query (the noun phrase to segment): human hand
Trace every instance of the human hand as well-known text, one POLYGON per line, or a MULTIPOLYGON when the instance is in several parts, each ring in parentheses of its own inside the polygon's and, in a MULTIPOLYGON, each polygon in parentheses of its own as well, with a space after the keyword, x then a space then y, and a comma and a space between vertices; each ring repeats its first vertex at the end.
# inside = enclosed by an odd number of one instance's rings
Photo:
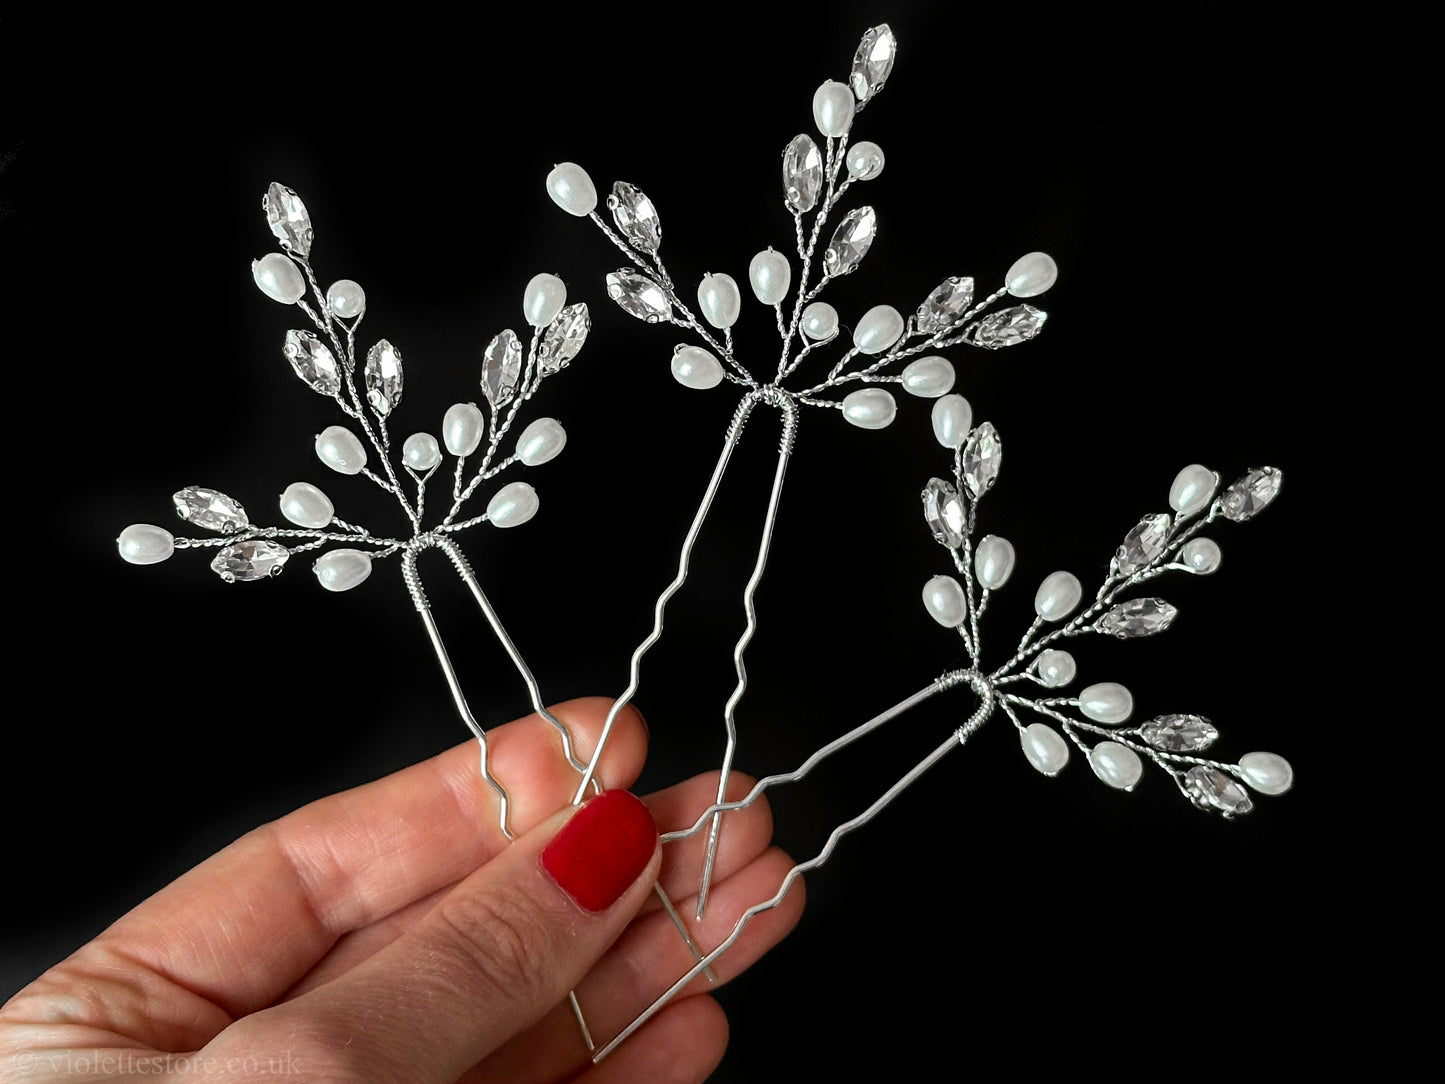
MULTIPOLYGON (((384 1082, 702 1081, 716 1065, 728 1041, 726 1019, 701 977, 600 1064, 593 1066, 566 997, 573 989, 599 1046, 619 1031, 695 962, 651 887, 656 880, 689 916, 704 860, 705 833, 663 849, 634 797, 618 794, 570 809, 578 778, 558 753, 554 729, 534 715, 490 731, 491 766, 510 785, 513 844, 501 834, 491 794, 479 778, 473 742, 364 786, 320 800, 249 833, 147 900, 0 1007, 0 1076, 9 1079, 274 1079, 384 1082), (567 858, 598 854, 598 838, 614 841, 605 868, 567 858)), ((706 918, 691 931, 703 949, 722 941, 744 909, 775 892, 791 861, 769 843, 772 816, 763 801, 728 815, 706 918)), ((793 928, 804 906, 800 885, 778 908, 759 915, 714 967, 721 983, 744 969, 793 928)), ((610 787, 627 787, 641 771, 647 740, 639 715, 621 713, 598 770, 610 787)), ((644 803, 664 830, 689 824, 716 796, 717 775, 711 772, 650 795, 644 803)), ((587 698, 556 707, 584 760, 594 747, 609 702, 587 698)), ((742 797, 753 781, 733 772, 728 797, 742 797)))

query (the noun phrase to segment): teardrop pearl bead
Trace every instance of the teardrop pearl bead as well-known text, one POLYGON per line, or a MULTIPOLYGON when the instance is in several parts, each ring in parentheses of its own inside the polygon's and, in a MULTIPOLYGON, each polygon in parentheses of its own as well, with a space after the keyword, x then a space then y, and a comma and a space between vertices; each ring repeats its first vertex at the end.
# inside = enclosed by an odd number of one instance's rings
POLYGON ((1053 688, 1061 687, 1073 681, 1077 671, 1076 662, 1070 653, 1063 650, 1051 649, 1041 653, 1037 661, 1036 668, 1038 676, 1045 686, 1053 688))
POLYGON ((535 276, 530 280, 524 292, 523 310, 525 319, 534 328, 546 327, 554 320, 565 304, 566 298, 566 287, 562 280, 555 275, 543 273, 535 276))
POLYGON ((1030 764, 1038 771, 1048 776, 1054 776, 1066 766, 1070 756, 1068 742, 1055 730, 1042 722, 1035 722, 1024 728, 1020 735, 1022 749, 1030 764))
POLYGON ((327 290, 327 304, 329 309, 335 316, 348 319, 358 316, 365 310, 365 294, 363 288, 353 280, 343 279, 335 281, 327 290))
POLYGON ((956 394, 942 396, 933 406, 931 416, 933 430, 936 440, 944 447, 954 449, 960 448, 966 443, 972 421, 971 406, 963 396, 956 394))
POLYGON ((951 363, 943 357, 934 355, 917 359, 904 368, 901 375, 903 389, 913 395, 926 398, 937 398, 950 391, 955 381, 955 372, 951 363))
POLYGON ((567 162, 556 165, 546 178, 547 192, 554 202, 565 211, 579 217, 585 217, 594 211, 598 202, 596 190, 590 177, 582 167, 574 163, 567 162))
POLYGON ((852 90, 845 84, 830 80, 818 86, 813 99, 813 115, 820 134, 830 137, 840 137, 846 134, 852 123, 856 100, 852 90))
POLYGON ((1097 744, 1090 753, 1089 762, 1097 777, 1109 786, 1124 790, 1131 790, 1142 778, 1143 766, 1141 759, 1133 750, 1117 742, 1104 741, 1097 744))
POLYGON ((988 535, 979 541, 975 555, 975 572, 981 585, 985 588, 992 590, 1002 587, 1008 581, 1014 568, 1016 555, 1015 550, 1010 542, 1000 536, 988 535))
POLYGON ((314 562, 313 571, 322 587, 329 591, 340 592, 350 590, 366 580, 372 572, 372 560, 368 553, 354 549, 337 549, 325 553, 314 562))
POLYGON ((517 443, 516 455, 525 466, 537 466, 556 458, 566 445, 566 432, 557 420, 550 418, 537 418, 525 428, 517 443))
POLYGON ((802 315, 802 325, 804 333, 811 339, 819 341, 829 338, 837 332, 839 320, 836 309, 830 304, 823 302, 813 302, 805 308, 802 315))
POLYGON ((850 148, 846 157, 847 170, 852 178, 859 181, 867 181, 875 178, 882 172, 885 162, 884 153, 878 144, 868 141, 861 141, 850 148))
POLYGON ((1047 253, 1033 252, 1020 258, 1010 267, 1004 282, 1010 295, 1020 298, 1031 298, 1044 293, 1054 285, 1058 271, 1056 263, 1047 253))
POLYGON ((705 319, 714 327, 720 329, 730 328, 737 320, 741 311, 741 295, 735 280, 727 274, 708 274, 702 281, 698 290, 699 305, 705 319))
POLYGON ((361 472, 367 461, 366 451, 357 437, 343 426, 333 424, 316 437, 315 450, 318 457, 326 466, 344 475, 355 475, 361 472))
POLYGON ((853 338, 854 346, 865 354, 874 355, 884 352, 895 344, 904 332, 904 319, 897 309, 887 305, 878 305, 866 312, 855 328, 853 338))
POLYGON ((293 304, 305 294, 305 282, 300 271, 291 259, 280 253, 271 253, 252 263, 253 278, 259 289, 270 298, 282 304, 293 304))
POLYGON ((857 427, 875 430, 884 428, 892 423, 896 415, 896 404, 891 394, 883 389, 870 388, 853 392, 843 399, 842 411, 846 420, 857 427))
POLYGON ((536 514, 539 506, 539 499, 533 487, 524 482, 512 482, 498 490, 489 501, 487 508, 487 518, 495 527, 508 528, 524 524, 536 514))
POLYGON ((945 628, 955 628, 963 622, 967 614, 966 602, 963 590, 960 584, 950 576, 940 575, 932 578, 924 586, 922 596, 925 607, 932 618, 945 628))
POLYGON ((174 538, 172 534, 160 527, 148 524, 134 524, 125 528, 117 538, 117 546, 120 556, 129 563, 140 565, 148 565, 161 562, 169 558, 174 552, 174 538))
POLYGON ((1282 794, 1291 788, 1293 780, 1292 767, 1285 758, 1271 752, 1252 752, 1240 757, 1239 765, 1249 785, 1259 793, 1272 796, 1282 794))
POLYGON ((279 501, 281 513, 286 520, 302 528, 321 529, 329 525, 334 517, 334 506, 324 492, 314 485, 303 482, 296 482, 289 485, 281 495, 279 501))
POLYGON ((790 285, 791 271, 789 262, 784 255, 770 248, 755 255, 749 265, 749 279, 752 290, 759 301, 768 305, 779 304, 787 294, 790 285))
POLYGON ((449 453, 459 457, 472 455, 479 446, 485 430, 485 419, 481 410, 474 403, 457 403, 447 409, 443 421, 443 440, 449 453))
POLYGON ((441 461, 440 448, 435 438, 430 433, 420 432, 408 436, 403 444, 402 453, 404 463, 413 470, 422 472, 429 471, 441 461))
POLYGON ((671 370, 674 377, 678 382, 686 387, 698 390, 706 390, 717 386, 724 378, 723 367, 715 356, 703 348, 694 346, 685 346, 675 351, 671 363, 671 370))
POLYGON ((1205 575, 1211 574, 1219 569, 1222 559, 1222 551, 1218 544, 1206 537, 1196 537, 1185 544, 1181 549, 1180 559, 1194 574, 1205 575))
POLYGON ((1056 571, 1045 578, 1035 594, 1035 610, 1037 615, 1047 621, 1060 621, 1069 615, 1078 605, 1082 597, 1082 585, 1075 575, 1066 571, 1056 571))
POLYGON ((1088 718, 1099 723, 1112 726, 1121 724, 1131 716, 1133 708, 1132 693, 1120 683, 1104 682, 1085 687, 1079 694, 1079 710, 1088 718))
POLYGON ((1169 497, 1171 507, 1182 516, 1192 515, 1204 509, 1212 498, 1218 483, 1217 475, 1207 467, 1193 463, 1179 472, 1171 486, 1169 497))

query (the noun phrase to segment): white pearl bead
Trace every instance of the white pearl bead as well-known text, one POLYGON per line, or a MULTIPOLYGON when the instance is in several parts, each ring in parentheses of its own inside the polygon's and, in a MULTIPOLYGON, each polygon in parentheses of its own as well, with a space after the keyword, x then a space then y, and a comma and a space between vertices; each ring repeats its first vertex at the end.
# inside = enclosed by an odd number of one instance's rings
POLYGON ((1129 690, 1119 683, 1105 682, 1086 686, 1079 694, 1079 710, 1089 719, 1107 725, 1117 725, 1123 723, 1132 715, 1133 699, 1129 690))
POLYGON ((846 420, 855 426, 866 429, 882 429, 891 424, 896 416, 896 403, 891 394, 883 389, 870 388, 853 392, 843 399, 842 411, 846 420))
POLYGON ((816 125, 823 136, 840 137, 847 133, 854 115, 856 99, 851 89, 843 83, 830 80, 818 86, 813 99, 813 113, 816 125))
POLYGON ((407 437, 403 444, 402 453, 404 463, 413 470, 422 472, 429 471, 441 461, 440 448, 435 438, 430 433, 418 432, 407 437))
POLYGON ((479 447, 485 428, 485 419, 481 410, 474 403, 457 403, 447 409, 443 421, 443 440, 448 451, 456 457, 469 456, 479 447))
POLYGON ((566 299, 566 286, 557 275, 542 273, 531 278, 524 292, 523 308, 525 320, 534 328, 544 328, 553 321, 564 306, 566 299))
POLYGON ((260 290, 270 298, 282 304, 293 304, 305 294, 305 281, 300 271, 291 259, 280 253, 271 253, 252 263, 253 279, 260 290))
POLYGON ((593 213, 598 202, 596 190, 590 177, 582 167, 574 163, 567 162, 556 165, 547 177, 546 184, 548 194, 557 205, 572 215, 583 217, 593 213))
POLYGON ((1222 559, 1222 551, 1218 544, 1206 537, 1196 537, 1185 544, 1180 551, 1181 562, 1188 566, 1192 572, 1202 575, 1211 574, 1219 569, 1222 559))
POLYGON ((535 515, 539 506, 539 499, 533 487, 524 482, 513 482, 501 488, 490 500, 487 507, 487 518, 495 527, 508 528, 523 524, 535 515))
POLYGON ((1020 735, 1022 749, 1030 764, 1038 771, 1049 776, 1054 776, 1067 765, 1070 753, 1068 743, 1056 730, 1041 722, 1035 722, 1024 728, 1020 735))
POLYGON ((318 457, 326 466, 344 475, 355 475, 361 472, 367 461, 366 451, 356 436, 343 426, 333 424, 316 437, 315 450, 318 457))
POLYGON ((802 313, 802 325, 805 335, 817 342, 831 337, 837 332, 839 320, 836 309, 830 304, 823 302, 815 302, 808 305, 802 313))
POLYGON ((1292 767, 1286 759, 1276 754, 1268 752, 1252 752, 1240 757, 1239 765, 1249 785, 1261 794, 1270 795, 1279 795, 1289 790, 1293 781, 1292 767))
POLYGON ((148 524, 134 524, 125 528, 117 538, 117 545, 120 556, 129 563, 140 565, 154 564, 168 559, 174 551, 174 539, 172 534, 160 527, 148 524))
POLYGON ((867 311, 854 329, 853 340, 855 347, 865 354, 874 355, 886 351, 898 341, 904 330, 904 319, 897 309, 887 305, 878 305, 867 311))
POLYGON ((525 428, 517 443, 516 455, 525 466, 537 466, 556 458, 566 445, 566 432, 557 420, 550 418, 537 418, 525 428))
POLYGON ((314 562, 313 571, 322 587, 329 591, 339 592, 350 590, 366 580, 372 572, 372 561, 369 553, 354 549, 337 549, 325 553, 314 562))
POLYGON ((990 590, 1002 587, 1010 577, 1015 565, 1015 550, 1010 542, 1000 536, 988 535, 979 541, 975 554, 975 572, 981 585, 990 590))
POLYGON ((1171 507, 1182 516, 1192 515, 1204 509, 1210 502, 1218 483, 1217 475, 1208 468, 1198 464, 1191 464, 1179 472, 1171 486, 1169 497, 1171 507))
POLYGON ((846 166, 851 177, 856 180, 863 181, 874 179, 882 172, 885 162, 884 153, 877 143, 861 140, 850 148, 846 157, 846 166))
POLYGON ((1020 298, 1031 298, 1046 292, 1056 282, 1058 270, 1056 263, 1047 253, 1034 252, 1017 259, 1006 274, 1005 284, 1010 295, 1020 298))
POLYGON ((1063 650, 1051 649, 1040 654, 1036 666, 1037 674, 1045 686, 1055 688, 1069 684, 1076 677, 1077 668, 1075 660, 1069 652, 1063 650))
POLYGON ((936 439, 943 447, 956 449, 961 447, 966 443, 972 420, 971 404, 962 396, 957 394, 950 394, 942 397, 933 406, 931 416, 933 431, 936 439))
POLYGON ((905 391, 916 396, 928 398, 937 398, 950 391, 955 381, 955 373, 952 365, 946 358, 934 355, 917 359, 906 366, 902 372, 902 385, 905 391))
POLYGON ((353 280, 342 279, 332 283, 327 292, 327 306, 336 317, 350 319, 360 315, 365 309, 365 294, 363 288, 353 280))
POLYGON ((967 614, 966 600, 961 585, 950 576, 940 575, 932 578, 924 585, 922 596, 924 605, 931 617, 941 625, 948 628, 956 627, 963 622, 967 614))
POLYGON ((1089 762, 1097 777, 1111 787, 1126 790, 1132 789, 1142 777, 1143 765, 1138 755, 1130 748, 1117 742, 1103 741, 1095 746, 1089 756, 1089 762))
POLYGON ((723 367, 716 357, 703 348, 694 346, 684 346, 675 351, 671 363, 671 370, 674 377, 678 382, 686 387, 698 390, 706 390, 717 386, 724 378, 723 367))
POLYGON ((741 311, 741 294, 735 281, 729 274, 707 274, 698 287, 699 306, 705 319, 715 328, 724 329, 731 327, 737 320, 741 311))
POLYGON ((783 255, 770 248, 755 255, 749 265, 749 279, 752 290, 759 301, 765 304, 772 305, 780 303, 787 294, 790 285, 791 271, 789 260, 783 255))
POLYGON ((320 529, 329 525, 334 517, 334 506, 324 492, 314 485, 303 482, 296 482, 289 485, 279 498, 280 510, 284 518, 297 526, 313 529, 320 529))
POLYGON ((1037 615, 1047 621, 1059 621, 1068 616, 1078 605, 1082 596, 1082 585, 1075 575, 1066 571, 1056 571, 1045 578, 1036 592, 1035 609, 1037 615))

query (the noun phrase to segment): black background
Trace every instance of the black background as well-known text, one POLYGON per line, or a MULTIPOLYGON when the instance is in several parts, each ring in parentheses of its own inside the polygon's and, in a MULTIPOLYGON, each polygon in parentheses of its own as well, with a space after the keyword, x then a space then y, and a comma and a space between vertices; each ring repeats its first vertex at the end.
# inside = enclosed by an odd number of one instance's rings
MULTIPOLYGON (((1210 531, 1225 549, 1219 575, 1158 584, 1182 615, 1168 635, 1144 643, 1078 642, 1081 678, 1129 684, 1141 715, 1199 711, 1220 726, 1222 758, 1266 748, 1290 757, 1300 782, 1235 824, 1194 811, 1156 769, 1129 796, 1102 787, 1079 758, 1055 781, 1035 774, 1000 717, 810 876, 808 911, 797 934, 721 995, 734 1029, 719 1081, 784 1079, 797 1070, 854 1077, 870 1062, 908 1079, 994 1055, 1159 1065, 1190 1048, 1196 1013, 1215 1045, 1274 1031, 1281 1046, 1321 1042, 1281 1022, 1314 1000, 1328 974, 1324 822, 1336 712, 1319 694, 1335 616, 1319 522, 1335 481, 1309 438, 1321 407, 1310 327, 1335 313, 1307 283, 1330 262, 1326 86, 1312 70, 1321 31, 1252 16, 1249 4, 1057 10, 931 3, 533 9, 504 22, 461 22, 413 4, 382 18, 328 5, 193 11, 156 4, 7 6, 0 204, 8 420, 23 436, 12 444, 9 604, 12 703, 4 756, 11 874, 0 976, 7 995, 170 879, 260 821, 433 754, 464 736, 392 561, 354 593, 324 596, 300 559, 275 582, 227 587, 191 552, 145 570, 118 561, 111 540, 130 521, 171 524, 169 493, 189 483, 221 488, 270 523, 273 495, 297 478, 321 484, 346 518, 397 533, 395 506, 314 462, 309 435, 341 418, 297 384, 278 348, 294 319, 251 286, 249 262, 272 248, 258 199, 273 178, 296 188, 313 214, 318 275, 360 280, 369 295, 363 342, 385 335, 406 354, 408 386, 392 432, 435 431, 448 403, 476 398, 481 346, 503 326, 519 327, 521 287, 538 270, 558 271, 594 312, 593 340, 527 413, 561 418, 570 444, 555 463, 529 472, 543 510, 519 531, 475 530, 462 543, 549 699, 619 691, 720 444, 736 391, 688 392, 667 375, 675 333, 633 322, 604 299, 601 276, 620 261, 599 233, 553 207, 541 182, 554 161, 582 161, 603 190, 617 176, 641 186, 660 208, 667 265, 682 285, 721 270, 743 282, 753 252, 792 247, 777 160, 823 78, 844 78, 860 32, 887 18, 902 43, 894 75, 853 131, 885 148, 887 169, 851 199, 878 207, 880 237, 860 269, 826 294, 847 324, 877 302, 908 312, 947 274, 996 282, 1019 253, 1046 248, 1062 267, 1041 338, 1010 352, 952 351, 962 393, 1004 436, 1007 463, 982 512, 985 530, 1014 540, 1020 563, 984 625, 995 653, 1017 641, 1039 578, 1064 566, 1091 585, 1138 516, 1163 509, 1177 468, 1202 461, 1230 478, 1261 462, 1285 470, 1284 495, 1259 521, 1210 531)), ((818 411, 805 413, 750 655, 737 766, 755 775, 789 769, 814 748, 964 661, 917 601, 922 582, 948 565, 918 516, 918 488, 949 461, 929 435, 927 402, 905 400, 891 429, 864 433, 818 411)), ((644 792, 717 763, 745 582, 770 479, 774 421, 761 414, 741 450, 638 696, 653 733, 644 792)), ((801 858, 968 715, 969 693, 934 699, 775 803, 779 842, 801 858)), ((525 690, 439 560, 422 570, 480 718, 492 726, 526 710, 525 690)), ((745 358, 775 358, 771 313, 747 299, 737 341, 745 358)))

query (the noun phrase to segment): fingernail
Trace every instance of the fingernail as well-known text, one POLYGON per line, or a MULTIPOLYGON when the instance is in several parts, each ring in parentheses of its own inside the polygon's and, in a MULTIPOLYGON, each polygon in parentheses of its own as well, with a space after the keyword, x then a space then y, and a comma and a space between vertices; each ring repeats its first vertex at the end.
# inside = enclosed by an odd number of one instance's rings
POLYGON ((626 790, 609 790, 585 803, 541 852, 543 870, 580 906, 591 913, 603 912, 619 899, 647 867, 656 848, 658 833, 650 812, 642 802, 626 790))

